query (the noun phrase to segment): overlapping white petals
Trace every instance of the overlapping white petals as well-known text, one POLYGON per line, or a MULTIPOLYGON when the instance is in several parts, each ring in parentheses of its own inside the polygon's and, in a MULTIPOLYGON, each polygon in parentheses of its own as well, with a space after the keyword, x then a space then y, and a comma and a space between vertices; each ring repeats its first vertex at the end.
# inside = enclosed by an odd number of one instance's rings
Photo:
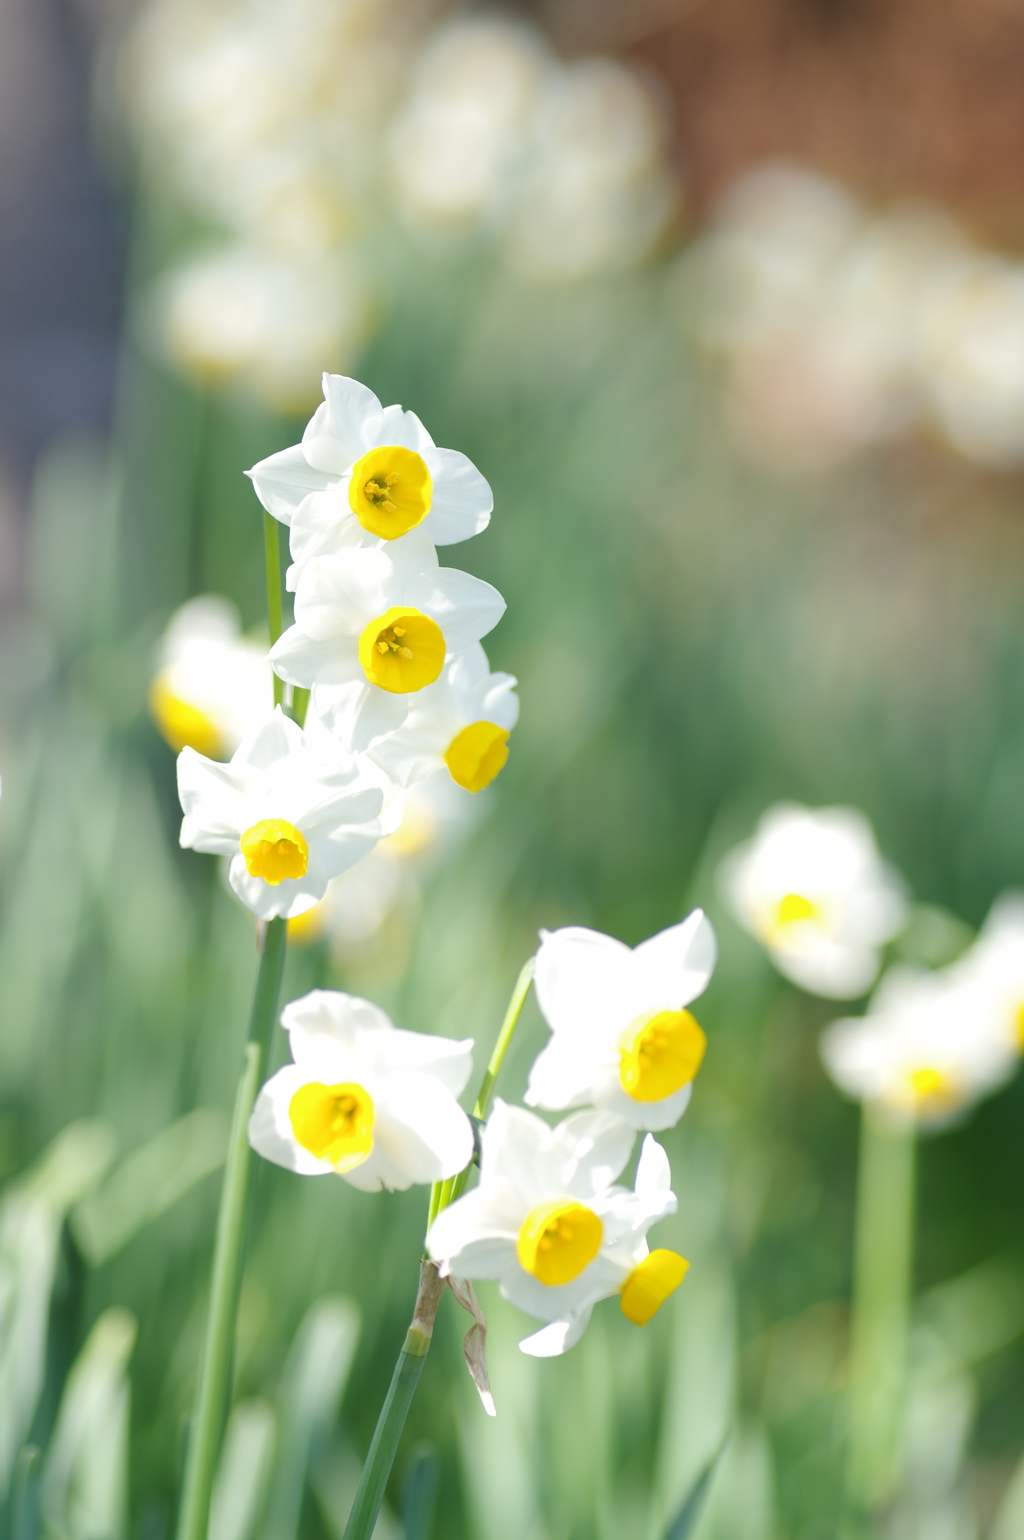
POLYGON ((882 946, 902 929, 906 916, 906 890, 898 873, 880 858, 871 825, 855 808, 837 807, 814 810, 785 802, 765 813, 753 838, 733 850, 721 865, 719 877, 725 898, 741 923, 764 943, 778 969, 804 989, 829 998, 855 998, 867 991, 878 975, 882 946))
POLYGON ((664 1129, 673 1126, 684 1113, 692 1091, 692 1080, 659 1101, 637 1101, 624 1089, 621 1076, 622 1050, 636 1021, 651 1012, 679 1012, 705 990, 716 963, 716 944, 713 929, 703 912, 697 909, 685 920, 633 948, 601 933, 576 927, 541 933, 541 945, 537 955, 535 981, 539 1005, 553 1036, 533 1065, 525 1100, 531 1105, 559 1110, 590 1103, 618 1114, 635 1129, 664 1129))
POLYGON ((296 917, 322 898, 330 881, 371 849, 380 836, 379 816, 383 801, 379 777, 370 777, 363 764, 339 750, 329 763, 314 752, 304 732, 277 708, 261 728, 241 745, 228 764, 219 764, 186 747, 178 759, 178 792, 184 815, 180 835, 181 846, 229 858, 229 882, 235 894, 260 918, 296 917), (272 884, 250 873, 240 846, 241 836, 262 821, 274 819, 285 820, 301 833, 308 846, 308 864, 304 875, 272 884))
POLYGON ((472 1068, 472 1040, 459 1041, 397 1029, 382 1010, 365 1000, 338 992, 316 990, 285 1007, 280 1021, 289 1033, 293 1063, 281 1069, 262 1087, 248 1127, 251 1146, 267 1159, 303 1175, 337 1174, 361 1191, 398 1190, 452 1176, 469 1164, 473 1148, 472 1127, 456 1099, 464 1088, 472 1068), (373 1145, 359 1164, 342 1171, 298 1142, 289 1109, 298 1090, 311 1084, 323 1086, 356 1085, 373 1101, 373 1145))
POLYGON ((584 1332, 595 1303, 620 1291, 630 1274, 649 1253, 645 1234, 653 1223, 676 1210, 667 1159, 650 1135, 645 1142, 633 1191, 613 1185, 628 1160, 634 1137, 631 1127, 607 1111, 579 1112, 552 1129, 535 1115, 498 1101, 481 1136, 480 1185, 440 1213, 428 1233, 427 1248, 444 1276, 498 1280, 505 1299, 550 1325, 519 1345, 532 1356, 552 1356, 568 1350, 584 1332), (559 1200, 574 1201, 591 1210, 602 1222, 599 1252, 570 1283, 546 1285, 522 1267, 517 1249, 521 1229, 531 1212, 540 1205, 559 1200))
POLYGON ((872 1104, 898 1124, 939 1127, 961 1117, 976 1101, 1005 1083, 1017 1066, 1016 1050, 993 1029, 985 1001, 950 970, 934 975, 903 967, 892 969, 881 982, 864 1017, 835 1021, 822 1036, 821 1053, 826 1069, 839 1088, 851 1098, 872 1104))
POLYGON ((373 545, 375 538, 363 531, 348 502, 348 486, 354 464, 372 449, 398 445, 419 454, 428 468, 432 485, 431 505, 423 521, 424 530, 435 544, 447 545, 467 539, 486 528, 494 503, 489 485, 464 454, 437 447, 416 415, 396 405, 384 408, 373 392, 356 380, 340 375, 324 374, 324 399, 305 429, 301 443, 262 460, 249 473, 262 503, 272 515, 288 525, 309 519, 318 524, 323 552, 342 548, 349 539, 373 545), (322 504, 311 494, 327 494, 322 504))

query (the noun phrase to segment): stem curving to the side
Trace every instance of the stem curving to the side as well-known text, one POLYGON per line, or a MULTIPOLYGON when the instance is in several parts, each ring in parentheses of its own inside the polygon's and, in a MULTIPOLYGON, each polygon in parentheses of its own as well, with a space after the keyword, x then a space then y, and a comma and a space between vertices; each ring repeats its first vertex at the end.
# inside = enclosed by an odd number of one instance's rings
POLYGON ((206 1332, 200 1365, 198 1395, 189 1437, 183 1490, 176 1540, 206 1540, 213 1481, 229 1404, 233 1353, 247 1232, 257 1166, 247 1140, 247 1127, 263 1076, 277 1013, 286 952, 287 920, 275 918, 266 924, 246 1046, 237 1090, 218 1215, 206 1332))

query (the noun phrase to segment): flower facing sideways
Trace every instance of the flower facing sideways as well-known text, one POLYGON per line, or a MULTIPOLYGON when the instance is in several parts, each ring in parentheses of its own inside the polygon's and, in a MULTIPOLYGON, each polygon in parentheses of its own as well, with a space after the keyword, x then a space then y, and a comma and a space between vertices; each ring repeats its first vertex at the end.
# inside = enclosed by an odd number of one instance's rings
POLYGON ((174 613, 160 643, 157 670, 149 687, 149 709, 162 735, 177 753, 187 745, 212 758, 226 758, 273 712, 273 678, 266 647, 241 635, 238 612, 228 600, 210 594, 190 600, 174 613))
POLYGON ((286 1006, 280 1019, 290 1038, 293 1063, 282 1068, 262 1087, 249 1124, 249 1142, 261 1156, 300 1174, 337 1174, 362 1191, 398 1190, 450 1177, 467 1165, 473 1150, 472 1127, 455 1099, 464 1088, 472 1067, 472 1040, 459 1041, 396 1029, 385 1013, 366 1000, 333 991, 316 990, 286 1006))
POLYGON ((962 957, 947 970, 950 977, 968 991, 976 1003, 976 1011, 989 1022, 990 1029, 1015 1053, 1024 1053, 1024 894, 1010 891, 1001 896, 993 905, 976 941, 962 957))
POLYGON ((794 804, 780 804, 765 813, 753 838, 729 853, 719 872, 725 896, 740 922, 764 943, 779 971, 806 990, 830 998, 855 998, 869 990, 879 971, 882 946, 902 929, 907 909, 900 876, 880 858, 871 826, 857 809, 842 807, 813 810, 794 804))
POLYGON ((302 502, 316 494, 307 506, 318 527, 319 550, 330 552, 334 535, 346 546, 355 538, 394 540, 420 525, 435 544, 459 543, 486 528, 494 502, 487 481, 461 452, 436 447, 416 415, 397 406, 383 407, 374 393, 355 379, 326 373, 323 379, 324 401, 307 425, 301 443, 264 459, 249 472, 261 502, 274 517, 291 526, 302 502))
POLYGON ((835 1021, 822 1036, 821 1053, 826 1069, 838 1088, 852 1098, 872 1105, 892 1121, 900 1125, 939 1126, 951 1122, 1011 1077, 1018 1063, 1015 1048, 992 1029, 982 998, 956 981, 951 969, 934 975, 903 967, 890 969, 875 992, 866 1016, 835 1021))
POLYGON ((689 1264, 674 1252, 648 1249, 646 1234, 651 1225, 677 1209, 666 1155, 650 1135, 644 1142, 633 1191, 613 1185, 629 1158, 635 1131, 613 1114, 599 1110, 574 1114, 553 1130, 535 1115, 498 1101, 483 1132, 479 1185, 439 1214, 427 1235, 427 1249, 445 1277, 497 1280, 507 1301, 549 1325, 519 1344, 530 1356, 547 1357, 563 1353, 582 1337, 596 1302, 619 1293, 623 1312, 635 1324, 644 1325, 682 1280, 689 1264))
POLYGON ((373 783, 355 759, 339 753, 328 763, 313 752, 302 730, 277 709, 259 730, 241 745, 228 764, 219 764, 186 747, 178 759, 178 790, 184 815, 179 842, 183 847, 229 857, 229 884, 242 902, 260 918, 295 917, 313 906, 325 893, 328 882, 368 852, 380 837, 379 815, 383 799, 379 783, 373 783))
POLYGON ((530 1105, 559 1110, 590 1103, 617 1113, 636 1130, 672 1128, 685 1111, 706 1046, 705 1034, 685 1007, 705 989, 716 962, 714 931, 702 911, 696 910, 683 922, 656 935, 633 949, 601 933, 573 926, 542 935, 534 973, 538 1003, 553 1036, 532 1067, 525 1099, 530 1105))

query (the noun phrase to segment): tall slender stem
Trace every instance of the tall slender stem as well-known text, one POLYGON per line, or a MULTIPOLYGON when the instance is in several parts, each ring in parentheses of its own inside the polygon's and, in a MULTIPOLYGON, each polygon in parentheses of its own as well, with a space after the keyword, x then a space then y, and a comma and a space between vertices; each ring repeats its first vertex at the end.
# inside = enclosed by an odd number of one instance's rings
POLYGON ((200 1365, 198 1394, 188 1445, 183 1493, 177 1529, 177 1540, 206 1540, 214 1475, 229 1404, 232 1362, 247 1232, 257 1167, 248 1144, 247 1127, 264 1071, 277 1014, 286 951, 287 921, 278 918, 267 923, 250 1018, 249 1031, 238 1085, 218 1215, 206 1332, 200 1365))
MULTIPOLYGON (((267 609, 270 646, 274 645, 283 632, 283 614, 280 545, 280 524, 265 510, 263 517, 267 591, 267 609)), ((273 679, 274 705, 284 704, 284 682, 275 675, 273 679)))
POLYGON ((899 1454, 907 1365, 907 1340, 912 1271, 915 1189, 915 1135, 912 1128, 897 1129, 883 1123, 867 1104, 862 1117, 857 1198, 850 1359, 847 1484, 850 1498, 859 1510, 871 1510, 891 1497, 899 1476, 899 1454))

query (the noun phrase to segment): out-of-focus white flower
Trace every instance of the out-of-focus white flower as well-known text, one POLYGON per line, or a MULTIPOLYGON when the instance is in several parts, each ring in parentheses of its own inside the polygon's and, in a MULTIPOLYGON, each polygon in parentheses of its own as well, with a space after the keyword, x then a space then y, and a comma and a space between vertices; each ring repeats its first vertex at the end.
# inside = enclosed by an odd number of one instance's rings
POLYGON ((365 338, 370 321, 367 288, 350 262, 335 256, 296 262, 250 244, 238 243, 191 256, 162 275, 152 292, 144 319, 145 332, 180 372, 209 386, 252 396, 282 412, 300 411, 315 402, 324 361, 342 367, 365 338))
POLYGON ((840 807, 814 810, 786 802, 767 810, 754 837, 733 850, 720 866, 719 879, 724 897, 741 923, 765 944, 779 970, 807 991, 831 998, 854 998, 866 992, 879 972, 882 946, 902 929, 906 915, 905 888, 897 872, 880 858, 871 825, 857 809, 840 807))
POLYGON ((292 526, 291 553, 299 569, 312 557, 399 538, 420 527, 437 544, 446 545, 467 539, 487 527, 494 502, 489 485, 465 454, 437 447, 415 414, 396 405, 384 409, 375 394, 355 379, 325 373, 322 383, 324 400, 307 425, 301 442, 262 460, 249 473, 262 503, 273 516, 292 526))
POLYGON ((361 722, 360 736, 349 741, 360 749, 368 739, 396 729, 406 718, 410 697, 440 677, 447 655, 463 652, 495 626, 505 610, 504 600, 492 586, 455 568, 439 568, 435 549, 423 532, 414 529, 401 540, 309 559, 300 570, 295 592, 295 623, 280 637, 271 652, 271 662, 279 676, 297 686, 345 686, 346 710, 361 722))
MULTIPOLYGON (((491 783, 507 760, 509 735, 518 717, 519 704, 512 675, 491 672, 483 648, 478 644, 452 658, 437 681, 414 696, 405 722, 393 733, 377 741, 367 752, 398 785, 408 787, 445 768, 456 784, 475 794, 491 783)), ((332 721, 332 692, 329 687, 317 687, 317 706, 328 726, 332 721)))
POLYGON ((825 1067, 837 1086, 851 1098, 872 1104, 896 1123, 939 1127, 962 1114, 981 1097, 992 1092, 1012 1075, 1019 1060, 1015 1048, 993 1031, 978 993, 958 982, 950 969, 940 974, 924 974, 908 968, 894 968, 882 980, 865 1017, 837 1021, 822 1035, 821 1052, 825 1067))
POLYGON ((611 937, 576 926, 542 933, 534 974, 538 1003, 553 1036, 532 1067, 525 1099, 530 1105, 559 1110, 590 1103, 618 1114, 634 1129, 664 1129, 674 1126, 686 1109, 706 1045, 705 1034, 685 1007, 706 988, 716 961, 714 930, 700 909, 683 921, 631 949, 611 937))
POLYGON ((1024 1050, 1024 893, 1008 892, 995 902, 976 941, 963 956, 946 971, 949 977, 976 1005, 977 1014, 986 1021, 999 1042, 1018 1054, 1024 1050))
POLYGON ((683 1279, 688 1263, 673 1252, 648 1250, 646 1235, 651 1225, 677 1209, 666 1155, 650 1134, 643 1144, 633 1192, 613 1185, 628 1160, 635 1135, 627 1123, 604 1111, 578 1113, 551 1130, 540 1118, 498 1100, 481 1137, 480 1185, 440 1213, 428 1233, 426 1247, 445 1277, 499 1280, 502 1296, 527 1313, 551 1324, 519 1344, 531 1357, 559 1356, 582 1337, 596 1302, 619 1293, 624 1315, 643 1326, 683 1279))
POLYGON ((160 731, 175 752, 187 746, 212 759, 227 758, 273 711, 273 681, 266 646, 241 634, 240 618, 234 605, 219 596, 205 595, 189 601, 174 613, 159 644, 156 671, 149 689, 149 709, 160 731))
POLYGON ((240 746, 228 764, 219 764, 185 747, 178 759, 178 790, 184 815, 179 840, 183 847, 230 857, 229 882, 234 892, 251 911, 263 919, 298 916, 324 896, 329 881, 371 849, 380 835, 381 791, 358 761, 339 752, 327 763, 312 751, 301 729, 277 710, 257 732, 240 746))
POLYGON ((919 369, 922 386, 941 427, 954 446, 971 459, 995 467, 1024 464, 1024 266, 978 254, 947 265, 926 287, 921 325, 919 369))
POLYGON ((280 1021, 289 1034, 293 1063, 279 1070, 261 1090, 249 1124, 249 1142, 263 1157, 303 1175, 335 1173, 362 1191, 398 1190, 451 1177, 468 1165, 474 1147, 471 1124, 455 1099, 464 1088, 472 1068, 472 1040, 459 1041, 396 1029, 386 1014, 368 1001, 342 993, 317 990, 286 1006, 280 1021))

